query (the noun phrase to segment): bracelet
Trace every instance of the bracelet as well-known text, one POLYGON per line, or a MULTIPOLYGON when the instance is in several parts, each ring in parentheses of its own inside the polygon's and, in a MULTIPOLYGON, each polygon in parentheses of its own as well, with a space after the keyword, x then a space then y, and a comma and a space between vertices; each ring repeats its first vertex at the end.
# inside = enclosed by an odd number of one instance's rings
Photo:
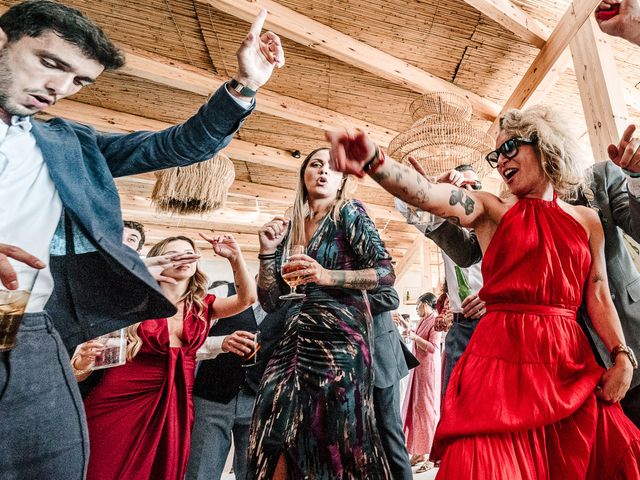
POLYGON ((260 254, 259 252, 258 257, 258 259, 261 260, 269 260, 277 258, 275 253, 265 254, 260 254))
POLYGON ((367 161, 363 168, 364 172, 369 172, 372 167, 373 167, 373 163, 379 158, 380 154, 380 149, 378 145, 374 143, 375 150, 373 155, 372 158, 367 161))
POLYGON ((77 356, 73 356, 71 360, 71 365, 74 376, 78 377, 86 374, 92 372, 92 368, 90 367, 86 369, 80 370, 76 369, 75 364, 75 360, 79 357, 77 356))
POLYGON ((383 150, 376 144, 375 147, 375 153, 372 159, 368 161, 363 168, 364 171, 370 175, 374 174, 386 160, 386 156, 383 150))

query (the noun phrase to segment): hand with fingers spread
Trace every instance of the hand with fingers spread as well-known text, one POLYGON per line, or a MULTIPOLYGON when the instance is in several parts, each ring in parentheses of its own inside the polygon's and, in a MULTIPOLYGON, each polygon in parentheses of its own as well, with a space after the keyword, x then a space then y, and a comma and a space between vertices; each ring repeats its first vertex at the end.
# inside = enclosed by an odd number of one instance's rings
POLYGON ((161 274, 168 268, 175 268, 193 263, 199 260, 200 254, 184 253, 175 254, 171 253, 169 254, 145 258, 144 262, 147 268, 156 281, 174 284, 178 283, 174 279, 161 274))
POLYGON ((364 177, 365 172, 364 168, 373 158, 377 151, 376 146, 363 130, 358 129, 354 131, 341 131, 325 132, 325 137, 331 143, 330 152, 331 159, 330 164, 332 169, 336 171, 355 175, 360 178, 364 177))
POLYGON ((632 173, 640 173, 640 139, 632 137, 637 127, 631 123, 625 130, 617 146, 612 144, 607 147, 608 154, 611 161, 625 170, 632 173))
POLYGON ((9 258, 37 269, 41 269, 45 268, 45 264, 36 257, 15 246, 0 243, 0 283, 9 290, 15 290, 19 288, 19 286, 16 272, 9 262, 9 258))
POLYGON ((601 30, 606 34, 623 38, 636 45, 640 45, 640 0, 603 0, 597 7, 595 12, 596 20, 601 30))
POLYGON ((316 260, 309 256, 304 254, 298 254, 289 256, 287 264, 287 270, 292 273, 283 274, 283 279, 298 279, 297 282, 300 286, 308 283, 314 283, 318 285, 331 285, 330 277, 327 270, 320 265, 316 260))
POLYGON ((241 357, 251 353, 256 346, 255 339, 255 334, 247 331, 239 330, 225 337, 222 343, 222 351, 226 353, 233 353, 241 357))
POLYGON ((232 235, 210 235, 199 233, 200 237, 209 242, 212 246, 215 254, 227 259, 231 262, 234 262, 241 254, 239 246, 232 235))
POLYGON ((239 82, 253 90, 256 90, 267 82, 271 76, 274 68, 280 68, 284 66, 285 60, 284 52, 279 37, 272 32, 261 33, 267 16, 267 9, 262 9, 251 26, 250 30, 236 53, 238 64, 238 70, 234 78, 239 82))
POLYGON ((260 253, 267 254, 273 253, 277 247, 283 240, 286 234, 289 223, 289 219, 280 216, 274 218, 261 227, 258 233, 260 246, 260 253))
POLYGON ((480 318, 486 314, 486 310, 485 303, 479 298, 478 294, 474 294, 465 298, 461 305, 463 310, 463 314, 465 318, 476 319, 480 318))

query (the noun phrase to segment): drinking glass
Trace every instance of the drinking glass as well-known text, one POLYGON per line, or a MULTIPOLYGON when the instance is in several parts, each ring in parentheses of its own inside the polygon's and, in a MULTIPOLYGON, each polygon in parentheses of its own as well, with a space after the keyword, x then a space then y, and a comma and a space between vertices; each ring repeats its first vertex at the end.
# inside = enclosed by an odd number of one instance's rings
MULTIPOLYGON (((306 268, 301 266, 296 267, 289 264, 289 257, 293 255, 304 254, 306 248, 302 245, 293 245, 284 249, 282 259, 281 271, 283 275, 289 273, 306 268)), ((285 279, 290 288, 290 293, 280 296, 279 298, 284 300, 301 299, 307 296, 303 293, 297 293, 296 288, 300 283, 300 276, 287 279, 285 279)))
POLYGON ((244 360, 241 366, 246 368, 251 367, 257 365, 258 361, 258 352, 261 348, 260 341, 260 331, 253 332, 254 336, 254 346, 250 353, 245 354, 243 358, 244 360))
POLYGON ((17 334, 20 326, 34 285, 38 275, 38 270, 13 259, 9 258, 9 262, 16 272, 18 277, 18 290, 8 290, 0 284, 0 351, 7 351, 11 350, 15 347, 17 334))

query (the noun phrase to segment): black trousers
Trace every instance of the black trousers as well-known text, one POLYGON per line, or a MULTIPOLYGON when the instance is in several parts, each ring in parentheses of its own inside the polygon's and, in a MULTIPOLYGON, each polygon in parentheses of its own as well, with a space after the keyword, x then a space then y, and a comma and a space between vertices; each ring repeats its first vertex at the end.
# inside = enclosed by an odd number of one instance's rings
POLYGON ((628 391, 621 403, 624 412, 631 420, 640 430, 640 385, 628 391))
POLYGON ((374 387, 373 400, 377 427, 383 448, 393 476, 394 480, 411 480, 413 477, 408 454, 406 448, 400 409, 400 400, 399 385, 397 382, 393 385, 386 388, 380 388, 374 387))

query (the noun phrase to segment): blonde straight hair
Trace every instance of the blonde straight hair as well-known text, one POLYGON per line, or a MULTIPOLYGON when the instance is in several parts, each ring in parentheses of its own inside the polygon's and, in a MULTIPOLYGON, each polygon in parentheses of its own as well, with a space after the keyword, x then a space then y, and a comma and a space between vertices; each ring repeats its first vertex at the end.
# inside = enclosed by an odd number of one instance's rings
MULTIPOLYGON (((330 150, 326 147, 322 147, 316 149, 309 153, 303 161, 299 170, 298 180, 294 202, 291 215, 291 229, 287 244, 288 248, 293 245, 303 245, 306 243, 305 234, 305 221, 309 214, 308 199, 308 193, 304 181, 304 174, 308 164, 317 153, 324 150, 330 150)), ((342 183, 337 193, 329 215, 332 221, 337 222, 340 220, 340 212, 345 203, 351 199, 357 185, 357 180, 352 175, 343 175, 342 183)))
MULTIPOLYGON (((204 298, 207 294, 208 280, 205 274, 200 270, 199 263, 196 263, 196 269, 195 273, 189 280, 186 290, 180 298, 178 302, 184 302, 183 313, 195 307, 196 314, 200 320, 205 321, 204 315, 204 298)), ((140 350, 142 346, 142 342, 137 332, 140 322, 128 326, 126 331, 127 345, 126 357, 128 361, 132 360, 140 350)), ((163 255, 168 244, 174 241, 184 241, 190 244, 196 254, 200 253, 193 240, 184 236, 172 236, 164 239, 153 246, 147 256, 152 257, 163 255)))

